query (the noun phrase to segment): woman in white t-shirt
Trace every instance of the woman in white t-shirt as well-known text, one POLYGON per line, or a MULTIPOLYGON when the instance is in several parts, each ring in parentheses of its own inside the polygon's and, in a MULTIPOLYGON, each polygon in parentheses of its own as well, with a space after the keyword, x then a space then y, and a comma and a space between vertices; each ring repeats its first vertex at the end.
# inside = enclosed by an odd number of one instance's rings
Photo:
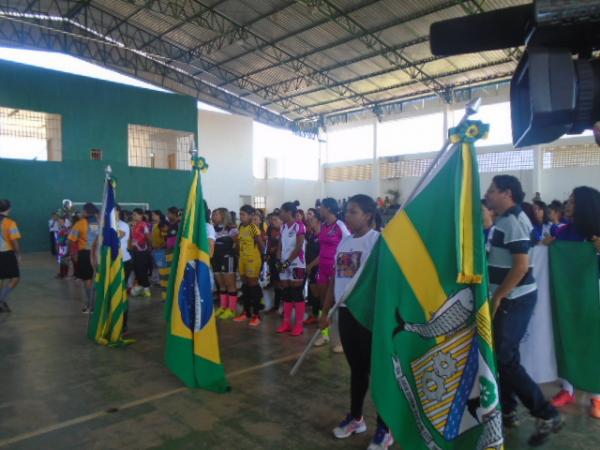
MULTIPOLYGON (((329 325, 328 314, 334 303, 342 302, 339 309, 339 328, 342 346, 351 371, 351 408, 345 419, 333 430, 334 436, 339 439, 347 438, 353 434, 366 432, 367 428, 363 416, 364 399, 369 386, 372 334, 355 319, 344 303, 346 295, 357 280, 359 271, 368 258, 379 237, 379 232, 375 231, 376 205, 375 201, 367 195, 359 194, 351 198, 347 203, 346 224, 352 235, 343 238, 337 248, 335 259, 335 271, 333 279, 329 284, 320 324, 322 330, 329 325)), ((387 426, 378 414, 376 432, 368 449, 386 449, 393 444, 393 438, 387 426)))

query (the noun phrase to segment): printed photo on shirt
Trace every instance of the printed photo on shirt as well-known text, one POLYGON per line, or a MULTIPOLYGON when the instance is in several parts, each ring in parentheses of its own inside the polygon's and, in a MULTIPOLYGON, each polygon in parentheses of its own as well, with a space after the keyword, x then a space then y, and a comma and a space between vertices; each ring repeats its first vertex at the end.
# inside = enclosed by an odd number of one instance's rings
POLYGON ((337 254, 337 260, 336 269, 338 278, 352 278, 356 274, 359 269, 361 264, 361 260, 362 252, 358 251, 352 252, 345 252, 337 254))

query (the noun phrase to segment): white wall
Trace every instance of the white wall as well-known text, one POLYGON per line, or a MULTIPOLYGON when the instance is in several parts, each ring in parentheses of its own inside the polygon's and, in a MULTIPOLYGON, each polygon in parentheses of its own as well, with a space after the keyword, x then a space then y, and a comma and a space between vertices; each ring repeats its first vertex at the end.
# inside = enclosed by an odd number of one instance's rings
POLYGON ((317 181, 286 179, 280 179, 258 180, 255 181, 255 195, 264 196, 267 198, 267 210, 269 211, 280 207, 285 202, 298 200, 301 208, 305 210, 308 208, 314 207, 316 199, 320 197, 319 184, 317 181))
POLYGON ((333 182, 325 183, 324 193, 324 197, 331 197, 335 199, 341 199, 350 197, 357 194, 365 194, 376 198, 374 185, 372 181, 345 181, 343 182, 333 182))
POLYGON ((210 208, 224 207, 237 211, 240 206, 240 195, 254 195, 254 178, 252 172, 253 163, 252 156, 252 148, 253 136, 252 119, 247 117, 199 110, 199 153, 206 158, 209 168, 207 172, 202 175, 204 196, 210 208))
POLYGON ((545 169, 542 179, 541 190, 543 200, 548 203, 554 199, 562 200, 566 200, 575 187, 586 185, 594 188, 600 190, 600 166, 594 167, 580 167, 549 169, 545 169))
POLYGON ((205 157, 210 168, 203 176, 203 187, 204 195, 210 208, 223 207, 237 211, 241 205, 240 196, 264 196, 267 200, 267 209, 272 210, 286 201, 299 200, 303 209, 314 207, 315 200, 320 197, 320 187, 318 181, 286 179, 255 179, 253 173, 253 120, 247 117, 199 110, 199 147, 201 155, 205 157))

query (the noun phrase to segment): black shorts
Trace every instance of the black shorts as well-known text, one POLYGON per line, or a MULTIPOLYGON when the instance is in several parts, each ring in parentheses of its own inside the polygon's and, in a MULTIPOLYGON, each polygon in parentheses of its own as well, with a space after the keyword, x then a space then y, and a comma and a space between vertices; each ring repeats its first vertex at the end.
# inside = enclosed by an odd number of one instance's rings
POLYGON ((91 262, 91 250, 78 250, 78 261, 76 266, 77 270, 75 274, 76 278, 83 280, 92 280, 94 271, 91 262))
POLYGON ((224 254, 220 254, 214 253, 211 263, 212 267, 214 273, 235 273, 237 270, 237 258, 233 255, 224 254))
POLYGON ((0 279, 5 279, 20 278, 20 273, 17 258, 15 252, 11 250, 12 251, 4 251, 0 252, 0 279))

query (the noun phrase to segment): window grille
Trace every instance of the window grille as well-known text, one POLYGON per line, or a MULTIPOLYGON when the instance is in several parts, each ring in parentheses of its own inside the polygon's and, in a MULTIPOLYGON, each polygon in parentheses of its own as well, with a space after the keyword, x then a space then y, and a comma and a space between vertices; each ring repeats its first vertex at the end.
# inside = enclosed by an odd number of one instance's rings
POLYGON ((56 114, 4 107, 0 107, 0 158, 24 159, 46 161, 62 161, 62 117, 56 114))
POLYGON ((369 181, 372 177, 372 164, 361 164, 359 165, 355 165, 331 167, 326 167, 324 170, 324 174, 325 182, 355 181, 369 181))
POLYGON ((252 204, 255 209, 266 209, 266 197, 262 196, 254 196, 252 200, 252 204))
POLYGON ((154 168, 184 170, 191 170, 191 160, 190 151, 194 146, 194 133, 137 125, 128 125, 128 146, 129 166, 154 168))
POLYGON ((590 144, 569 145, 554 147, 543 147, 543 169, 574 167, 583 167, 596 166, 600 165, 600 150, 595 143, 588 143, 590 144))
POLYGON ((525 149, 523 150, 514 150, 499 152, 482 153, 477 155, 479 167, 479 172, 482 173, 528 170, 533 170, 534 166, 534 158, 533 149, 525 149))
POLYGON ((407 177, 419 177, 423 175, 434 160, 431 158, 407 159, 389 158, 379 161, 380 167, 380 179, 391 179, 407 177))

